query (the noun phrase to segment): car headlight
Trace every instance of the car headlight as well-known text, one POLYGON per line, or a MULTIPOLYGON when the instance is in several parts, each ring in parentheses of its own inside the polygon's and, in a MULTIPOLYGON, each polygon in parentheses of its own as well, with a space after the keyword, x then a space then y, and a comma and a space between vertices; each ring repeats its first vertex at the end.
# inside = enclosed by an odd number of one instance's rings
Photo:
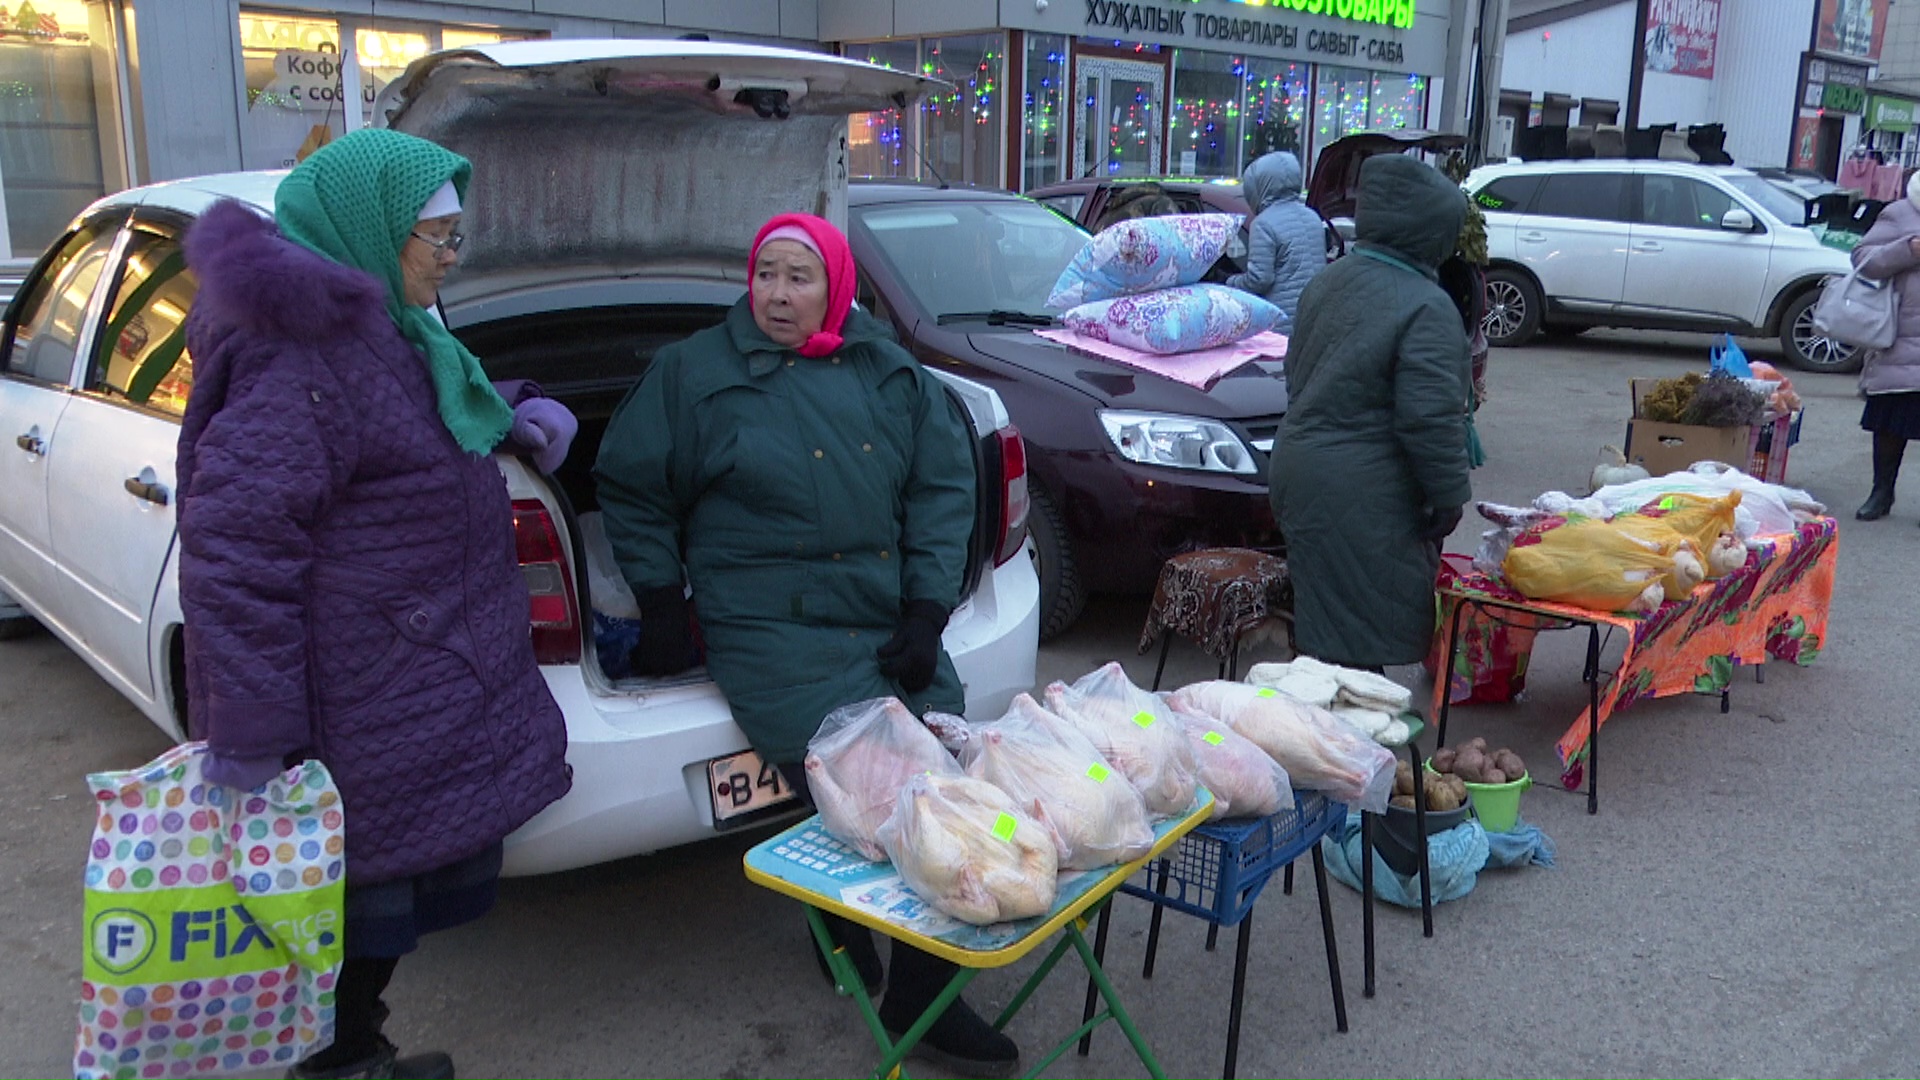
POLYGON ((1102 410, 1099 417, 1108 435, 1123 457, 1138 463, 1245 475, 1257 472, 1252 452, 1229 427, 1217 421, 1193 417, 1139 412, 1102 410))

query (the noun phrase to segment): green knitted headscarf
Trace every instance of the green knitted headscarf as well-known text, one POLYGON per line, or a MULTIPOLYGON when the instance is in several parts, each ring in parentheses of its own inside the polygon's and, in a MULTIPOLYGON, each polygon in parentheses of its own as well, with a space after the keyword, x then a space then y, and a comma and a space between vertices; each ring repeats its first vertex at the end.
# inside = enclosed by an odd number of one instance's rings
POLYGON ((275 196, 275 218, 284 236, 336 262, 367 272, 386 284, 385 308, 406 339, 423 352, 436 393, 439 415, 459 446, 471 453, 488 454, 508 434, 513 412, 492 386, 479 361, 428 310, 404 303, 399 255, 429 198, 450 179, 464 201, 472 166, 468 160, 427 140, 388 129, 362 129, 336 139, 304 160, 280 183, 275 196))

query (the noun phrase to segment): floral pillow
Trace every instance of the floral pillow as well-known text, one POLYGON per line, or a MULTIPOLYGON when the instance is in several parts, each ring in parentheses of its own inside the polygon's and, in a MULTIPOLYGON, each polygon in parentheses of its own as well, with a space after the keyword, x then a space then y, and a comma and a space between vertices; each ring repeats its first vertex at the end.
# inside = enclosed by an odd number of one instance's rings
POLYGON ((1199 283, 1084 304, 1065 313, 1066 327, 1084 336, 1143 352, 1164 355, 1202 350, 1230 344, 1274 327, 1285 318, 1276 306, 1259 297, 1221 285, 1199 283))
POLYGON ((1114 224, 1092 238, 1063 271, 1053 289, 1046 306, 1058 310, 1073 308, 1081 304, 1198 283, 1218 259, 1241 222, 1230 214, 1197 214, 1131 219, 1114 224))

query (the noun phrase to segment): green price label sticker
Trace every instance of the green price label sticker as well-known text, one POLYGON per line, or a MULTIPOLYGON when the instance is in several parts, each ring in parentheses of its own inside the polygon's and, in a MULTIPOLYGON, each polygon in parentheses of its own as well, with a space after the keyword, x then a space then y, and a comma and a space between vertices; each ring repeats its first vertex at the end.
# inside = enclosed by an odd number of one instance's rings
POLYGON ((1660 509, 1667 510, 1675 509, 1681 505, 1680 501, 1675 496, 1669 495, 1662 498, 1658 505, 1660 509))
POLYGON ((1225 741, 1223 735, 1216 731, 1208 731, 1203 737, 1203 741, 1211 745, 1219 746, 1225 741))
POLYGON ((1107 780, 1111 774, 1109 769, 1102 764, 1096 763, 1089 766, 1086 771, 1086 775, 1098 782, 1103 782, 1107 780))
POLYGON ((992 831, 995 836, 1004 841, 1011 841, 1018 824, 1017 819, 1012 815, 1003 812, 999 814, 992 831))
POLYGON ((1149 712, 1143 711, 1135 714, 1132 719, 1135 724, 1144 729, 1149 728, 1155 723, 1155 717, 1149 712))
POLYGON ((1262 688, 1256 691, 1256 696, 1264 698, 1270 698, 1278 696, 1276 690, 1269 688, 1262 688))

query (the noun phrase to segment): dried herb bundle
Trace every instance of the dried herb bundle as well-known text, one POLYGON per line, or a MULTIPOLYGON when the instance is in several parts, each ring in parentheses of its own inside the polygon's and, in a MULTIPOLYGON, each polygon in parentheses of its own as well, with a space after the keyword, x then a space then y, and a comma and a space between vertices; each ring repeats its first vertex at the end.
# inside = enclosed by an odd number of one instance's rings
POLYGON ((1642 399, 1640 405, 1640 415, 1645 419, 1659 422, 1684 423, 1683 417, 1696 391, 1706 380, 1698 373, 1690 373, 1680 378, 1661 380, 1642 399))
POLYGON ((1682 415, 1681 423, 1716 428, 1745 426, 1760 423, 1765 413, 1766 397, 1730 375, 1717 374, 1704 381, 1694 392, 1682 415))

